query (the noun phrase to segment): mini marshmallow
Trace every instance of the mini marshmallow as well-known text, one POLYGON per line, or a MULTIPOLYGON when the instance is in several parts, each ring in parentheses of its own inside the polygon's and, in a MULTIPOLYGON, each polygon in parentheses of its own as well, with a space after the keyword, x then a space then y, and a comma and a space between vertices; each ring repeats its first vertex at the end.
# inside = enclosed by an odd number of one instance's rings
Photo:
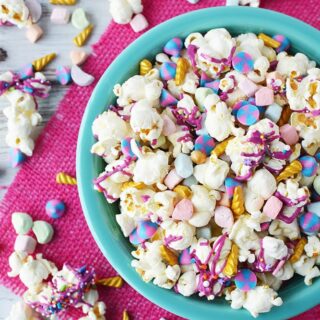
POLYGON ((57 24, 66 24, 68 23, 70 18, 70 14, 67 8, 61 7, 58 6, 53 8, 50 19, 52 23, 57 24))
POLYGON ((31 229, 33 225, 33 221, 31 216, 28 214, 26 213, 14 212, 11 217, 11 221, 15 230, 17 234, 22 235, 27 234, 31 229))
POLYGON ((172 218, 176 220, 188 220, 192 217, 193 211, 193 206, 191 201, 187 199, 182 199, 181 201, 177 203, 174 209, 172 214, 172 218))
POLYGON ((241 90, 249 97, 252 97, 256 92, 259 89, 257 85, 253 82, 247 78, 245 78, 241 81, 240 81, 238 85, 241 90))
POLYGON ((277 123, 279 120, 281 116, 282 110, 283 110, 281 106, 280 107, 277 103, 273 103, 267 107, 265 112, 264 117, 269 119, 275 123, 277 123))
POLYGON ((52 239, 54 232, 52 226, 48 223, 44 221, 35 221, 33 225, 32 230, 36 237, 38 242, 41 244, 45 244, 49 243, 52 239))
POLYGON ((263 208, 263 213, 270 217, 270 218, 274 219, 277 217, 281 210, 283 205, 282 201, 277 198, 278 197, 273 196, 268 199, 263 208))
POLYGON ((282 139, 289 145, 295 145, 299 140, 299 136, 297 132, 296 128, 288 124, 286 124, 280 127, 280 134, 282 139))
POLYGON ((36 246, 37 242, 35 239, 30 236, 26 235, 18 235, 15 242, 14 246, 14 250, 17 251, 21 251, 30 254, 34 253, 36 246))
POLYGON ((172 169, 165 178, 164 180, 164 184, 170 189, 172 190, 176 186, 184 179, 182 177, 178 175, 175 169, 172 169))
POLYGON ((217 225, 223 228, 231 228, 234 222, 233 214, 231 210, 229 208, 221 206, 219 206, 215 208, 214 215, 214 219, 217 225))
POLYGON ((88 54, 83 50, 72 50, 70 53, 70 58, 72 62, 72 64, 76 65, 80 66, 79 65, 83 64, 86 60, 88 56, 88 54))
POLYGON ((274 100, 274 94, 273 90, 267 87, 261 87, 255 94, 255 102, 257 106, 267 106, 273 104, 274 100))
POLYGON ((134 32, 138 33, 148 28, 149 24, 144 15, 142 14, 136 14, 132 20, 131 19, 130 25, 132 28, 134 32))
POLYGON ((43 30, 40 26, 36 24, 33 24, 27 28, 26 36, 29 41, 33 43, 37 42, 42 36, 43 34, 43 30))

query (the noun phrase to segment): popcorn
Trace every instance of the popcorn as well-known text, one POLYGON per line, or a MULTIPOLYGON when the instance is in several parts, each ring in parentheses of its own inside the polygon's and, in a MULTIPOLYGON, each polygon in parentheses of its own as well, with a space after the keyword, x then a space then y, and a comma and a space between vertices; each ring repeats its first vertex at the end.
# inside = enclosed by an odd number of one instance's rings
POLYGON ((268 236, 267 236, 263 238, 262 242, 262 246, 264 250, 264 255, 266 262, 267 263, 272 265, 274 263, 274 259, 276 260, 280 260, 284 258, 288 255, 288 249, 282 240, 278 239, 268 236))
POLYGON ((299 183, 292 179, 287 179, 284 184, 282 181, 278 186, 276 195, 287 205, 290 206, 302 207, 308 202, 309 196, 309 191, 307 187, 303 187, 299 188, 299 183))
POLYGON ((178 292, 184 296, 189 296, 193 295, 196 291, 197 287, 197 283, 196 274, 194 271, 188 271, 184 273, 180 276, 180 277, 177 284, 177 288, 178 292))
POLYGON ((23 0, 17 0, 13 1, 7 0, 0 0, 0 20, 4 23, 8 22, 9 23, 16 25, 20 28, 24 27, 28 24, 29 12, 28 8, 25 4, 23 0))
POLYGON ((304 251, 305 251, 307 256, 310 257, 317 258, 317 264, 318 262, 318 258, 320 254, 320 241, 318 237, 316 236, 309 236, 307 237, 308 241, 307 243, 304 247, 304 251))
POLYGON ((33 311, 33 309, 26 304, 21 300, 12 305, 10 313, 6 320, 38 320, 40 319, 38 315, 33 311))
POLYGON ((300 238, 300 232, 298 224, 296 219, 291 223, 287 223, 277 219, 276 219, 272 221, 268 230, 270 234, 275 236, 279 238, 287 238, 291 240, 295 240, 299 238, 300 238))
POLYGON ((299 275, 304 276, 304 282, 307 286, 312 284, 312 279, 313 279, 320 276, 320 272, 319 267, 315 266, 316 260, 316 258, 310 258, 306 255, 302 255, 299 260, 295 263, 293 265, 294 271, 299 274, 299 275))
POLYGON ((261 169, 256 171, 251 180, 249 180, 247 185, 249 189, 255 192, 259 195, 265 200, 266 200, 271 197, 271 196, 276 190, 277 186, 276 181, 274 177, 268 170, 264 169, 261 169))

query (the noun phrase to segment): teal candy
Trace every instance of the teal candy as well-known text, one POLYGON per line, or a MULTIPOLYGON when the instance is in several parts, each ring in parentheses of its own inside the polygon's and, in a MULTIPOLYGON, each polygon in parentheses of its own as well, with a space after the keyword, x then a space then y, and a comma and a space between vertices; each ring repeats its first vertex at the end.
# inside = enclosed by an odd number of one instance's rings
MULTIPOLYGON (((133 247, 123 235, 115 219, 115 214, 119 212, 118 204, 108 205, 102 195, 91 188, 93 179, 102 171, 105 165, 102 160, 92 156, 89 151, 94 142, 91 127, 95 118, 105 110, 106 106, 114 103, 113 86, 117 83, 121 83, 133 75, 138 73, 138 68, 130 67, 123 69, 123 65, 138 66, 140 61, 146 57, 161 51, 165 43, 171 38, 176 36, 185 37, 190 33, 198 30, 205 31, 212 28, 225 27, 235 34, 246 32, 262 32, 272 35, 280 32, 286 35, 290 40, 294 49, 302 51, 311 59, 320 62, 320 52, 316 44, 320 42, 320 32, 300 21, 273 11, 246 7, 216 7, 203 10, 199 10, 177 17, 157 26, 141 36, 131 45, 124 50, 107 70, 96 86, 84 115, 79 135, 77 154, 77 173, 78 189, 85 217, 92 233, 97 243, 105 256, 127 283, 148 299, 162 307, 185 318, 194 320, 217 319, 247 320, 252 319, 246 310, 233 310, 224 299, 217 299, 213 302, 196 297, 186 298, 177 294, 172 290, 165 290, 150 283, 145 283, 131 266, 133 247)), ((302 277, 296 277, 289 281, 279 294, 285 302, 282 306, 272 308, 271 312, 258 316, 265 320, 271 320, 288 319, 320 303, 320 278, 314 280, 312 286, 305 286, 302 277)))
POLYGON ((190 156, 186 155, 187 154, 179 153, 174 162, 175 168, 176 171, 179 176, 183 178, 187 178, 191 176, 193 173, 193 164, 191 159, 190 156))
POLYGON ((320 218, 320 201, 316 201, 318 202, 313 202, 308 205, 307 207, 309 212, 311 212, 317 214, 320 218))
POLYGON ((265 112, 264 117, 267 118, 276 123, 278 122, 281 116, 282 111, 282 107, 277 104, 278 103, 274 103, 272 104, 266 108, 265 112))
POLYGON ((185 186, 190 187, 194 185, 197 185, 198 183, 197 179, 192 175, 191 176, 187 178, 184 180, 183 180, 182 184, 185 186))

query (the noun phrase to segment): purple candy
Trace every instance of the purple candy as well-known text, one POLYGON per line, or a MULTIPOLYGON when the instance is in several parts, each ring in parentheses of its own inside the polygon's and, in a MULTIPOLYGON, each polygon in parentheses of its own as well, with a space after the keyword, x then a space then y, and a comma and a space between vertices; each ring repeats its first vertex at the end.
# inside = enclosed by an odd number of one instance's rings
POLYGON ((274 34, 273 39, 279 42, 280 44, 280 45, 277 49, 276 47, 276 52, 278 53, 282 51, 287 51, 290 47, 290 42, 288 38, 287 38, 283 35, 275 35, 274 34))
POLYGON ((135 245, 142 243, 150 238, 157 232, 159 225, 150 221, 140 221, 137 226, 135 230, 130 234, 129 239, 130 242, 135 245))
POLYGON ((299 218, 299 224, 301 229, 305 234, 310 235, 314 235, 318 233, 320 229, 320 218, 317 214, 310 212, 305 212, 307 213, 303 213, 299 218))
POLYGON ((229 177, 228 176, 225 180, 225 184, 226 192, 229 198, 232 198, 234 193, 235 188, 240 185, 242 184, 233 178, 229 177))
POLYGON ((319 166, 315 158, 311 156, 302 156, 304 157, 300 157, 299 160, 302 166, 302 175, 306 177, 311 177, 317 174, 318 166, 319 166))
POLYGON ((186 248, 188 249, 185 249, 180 253, 179 260, 180 265, 188 265, 194 262, 194 259, 191 258, 190 252, 190 248, 186 248))

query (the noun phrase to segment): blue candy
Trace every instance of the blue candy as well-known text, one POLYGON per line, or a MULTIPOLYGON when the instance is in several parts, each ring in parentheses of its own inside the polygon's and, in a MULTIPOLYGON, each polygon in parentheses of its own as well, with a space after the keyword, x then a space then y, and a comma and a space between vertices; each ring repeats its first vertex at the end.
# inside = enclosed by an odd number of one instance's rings
POLYGON ((183 41, 179 38, 176 37, 168 41, 164 47, 163 51, 166 53, 175 57, 177 57, 179 56, 181 51, 183 47, 183 41))
POLYGON ((19 166, 26 160, 26 156, 18 149, 11 148, 9 151, 9 161, 12 168, 15 168, 19 166))
POLYGON ((309 235, 313 235, 317 234, 320 229, 320 218, 317 214, 310 212, 305 212, 307 213, 303 213, 299 218, 299 224, 301 229, 305 234, 309 235))
POLYGON ((172 62, 165 62, 161 65, 160 70, 160 76, 162 80, 171 80, 175 78, 176 74, 176 64, 172 62))
POLYGON ((307 156, 300 157, 299 160, 303 168, 302 171, 302 175, 306 177, 311 177, 315 175, 316 175, 317 171, 319 165, 314 157, 310 156, 307 155, 307 156))
POLYGON ((179 153, 174 162, 175 168, 176 171, 179 176, 183 178, 187 178, 191 176, 193 173, 193 163, 190 157, 190 156, 187 155, 183 153, 179 153))

